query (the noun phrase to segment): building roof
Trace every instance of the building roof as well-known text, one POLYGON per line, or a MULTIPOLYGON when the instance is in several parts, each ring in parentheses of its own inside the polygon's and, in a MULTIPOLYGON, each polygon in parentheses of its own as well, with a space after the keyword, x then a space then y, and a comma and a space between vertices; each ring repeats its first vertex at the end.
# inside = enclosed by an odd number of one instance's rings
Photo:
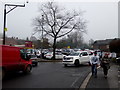
POLYGON ((107 45, 114 39, 108 39, 104 40, 97 40, 92 44, 95 45, 107 45))

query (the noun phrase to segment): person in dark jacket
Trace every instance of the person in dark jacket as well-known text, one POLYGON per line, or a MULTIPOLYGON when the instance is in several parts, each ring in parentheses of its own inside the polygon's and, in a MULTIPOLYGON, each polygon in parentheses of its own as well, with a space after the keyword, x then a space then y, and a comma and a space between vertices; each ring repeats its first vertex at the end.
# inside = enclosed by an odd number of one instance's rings
POLYGON ((103 69, 105 79, 106 78, 107 78, 108 71, 110 67, 110 60, 109 60, 107 55, 106 55, 102 58, 101 62, 101 66, 103 69))

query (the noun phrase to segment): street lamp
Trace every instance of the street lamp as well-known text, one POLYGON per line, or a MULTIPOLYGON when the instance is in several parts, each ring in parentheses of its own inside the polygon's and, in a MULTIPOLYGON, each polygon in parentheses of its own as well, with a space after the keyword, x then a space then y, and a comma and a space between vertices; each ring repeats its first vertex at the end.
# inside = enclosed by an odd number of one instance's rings
MULTIPOLYGON (((17 7, 25 7, 25 3, 24 5, 20 5, 10 4, 5 4, 4 7, 4 21, 3 34, 3 45, 5 45, 5 33, 7 29, 6 26, 6 14, 7 14, 11 11, 15 9, 17 7), (14 6, 14 7, 10 9, 10 10, 6 12, 6 7, 9 6, 14 6)), ((28 2, 27 1, 27 3, 28 3, 28 2)))
POLYGON ((42 35, 41 46, 41 57, 42 59, 42 55, 43 47, 43 27, 44 15, 42 15, 42 35))

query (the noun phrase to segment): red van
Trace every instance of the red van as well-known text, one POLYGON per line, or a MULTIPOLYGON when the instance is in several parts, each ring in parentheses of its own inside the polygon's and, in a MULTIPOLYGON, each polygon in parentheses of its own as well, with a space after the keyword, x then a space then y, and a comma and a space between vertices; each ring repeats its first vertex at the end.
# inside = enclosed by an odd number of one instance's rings
POLYGON ((32 68, 32 60, 30 60, 30 56, 28 56, 26 50, 22 48, 18 47, 9 46, 5 45, 0 45, 0 51, 2 55, 0 55, 1 56, 0 59, 1 57, 0 62, 0 66, 2 69, 2 78, 5 76, 6 72, 13 71, 22 71, 26 73, 30 73, 32 68))

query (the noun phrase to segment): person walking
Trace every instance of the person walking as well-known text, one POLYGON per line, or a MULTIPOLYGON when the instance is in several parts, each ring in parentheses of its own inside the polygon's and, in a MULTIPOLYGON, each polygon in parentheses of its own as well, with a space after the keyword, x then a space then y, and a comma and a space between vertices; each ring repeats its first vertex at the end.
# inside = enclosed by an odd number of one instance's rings
POLYGON ((97 67, 99 64, 99 57, 97 56, 97 52, 94 52, 94 56, 91 58, 90 63, 91 63, 92 75, 93 76, 96 78, 97 78, 97 67))
POLYGON ((110 68, 110 60, 109 60, 107 55, 106 55, 102 58, 101 62, 101 66, 103 69, 105 79, 106 78, 107 78, 108 71, 110 68))

